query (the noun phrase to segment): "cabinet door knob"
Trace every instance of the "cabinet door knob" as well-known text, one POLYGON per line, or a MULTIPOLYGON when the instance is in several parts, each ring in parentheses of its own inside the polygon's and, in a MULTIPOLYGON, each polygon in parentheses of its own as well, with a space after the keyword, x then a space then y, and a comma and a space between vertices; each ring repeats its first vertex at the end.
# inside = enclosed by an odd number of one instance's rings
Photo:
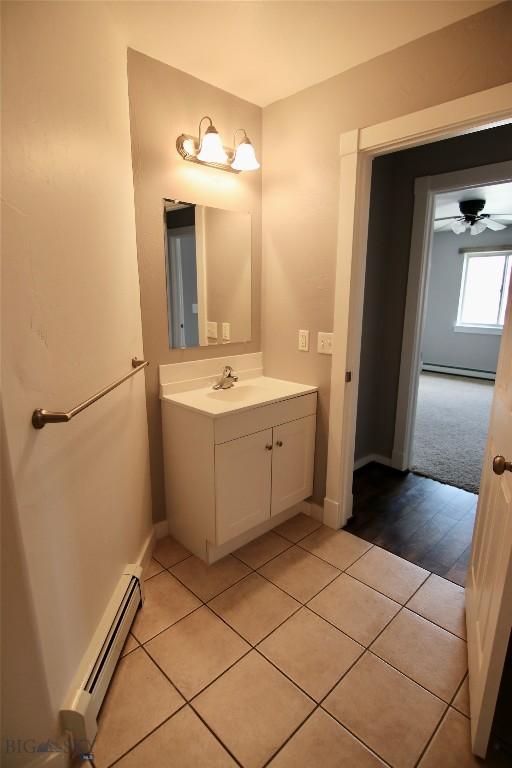
POLYGON ((282 447, 283 446, 283 442, 280 440, 279 439, 276 443, 278 447, 282 447))
POLYGON ((267 444, 266 443, 265 448, 267 451, 271 451, 273 447, 271 444, 267 444))

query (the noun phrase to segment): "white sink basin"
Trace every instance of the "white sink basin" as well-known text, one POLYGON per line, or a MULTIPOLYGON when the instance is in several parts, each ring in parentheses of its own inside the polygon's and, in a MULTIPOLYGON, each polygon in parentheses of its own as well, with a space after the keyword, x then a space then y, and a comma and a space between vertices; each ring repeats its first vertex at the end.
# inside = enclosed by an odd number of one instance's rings
POLYGON ((211 385, 176 393, 162 395, 162 400, 203 413, 212 417, 216 417, 303 395, 317 391, 316 387, 263 376, 240 381, 230 388, 225 390, 214 390, 211 385))
POLYGON ((251 383, 242 382, 234 384, 231 388, 225 389, 212 390, 207 393, 206 397, 217 399, 221 402, 246 402, 250 399, 261 394, 265 393, 265 389, 261 386, 251 383))

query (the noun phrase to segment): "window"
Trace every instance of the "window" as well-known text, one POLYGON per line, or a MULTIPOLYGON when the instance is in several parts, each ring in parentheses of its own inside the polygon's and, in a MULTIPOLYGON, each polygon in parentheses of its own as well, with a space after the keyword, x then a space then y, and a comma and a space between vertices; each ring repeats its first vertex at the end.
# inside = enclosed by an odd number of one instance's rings
POLYGON ((488 333, 501 333, 503 327, 512 265, 512 252, 469 252, 465 253, 457 318, 455 330, 488 333))

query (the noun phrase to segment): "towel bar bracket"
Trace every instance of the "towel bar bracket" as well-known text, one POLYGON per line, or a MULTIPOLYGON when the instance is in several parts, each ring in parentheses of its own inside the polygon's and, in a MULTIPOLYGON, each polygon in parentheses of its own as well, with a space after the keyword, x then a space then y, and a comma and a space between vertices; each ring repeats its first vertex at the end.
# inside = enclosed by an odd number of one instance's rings
POLYGON ((107 394, 140 370, 149 365, 148 361, 132 358, 132 370, 110 385, 101 390, 88 399, 67 412, 49 411, 41 408, 33 411, 32 416, 32 426, 36 429, 41 429, 48 423, 61 423, 70 421, 76 415, 107 394))

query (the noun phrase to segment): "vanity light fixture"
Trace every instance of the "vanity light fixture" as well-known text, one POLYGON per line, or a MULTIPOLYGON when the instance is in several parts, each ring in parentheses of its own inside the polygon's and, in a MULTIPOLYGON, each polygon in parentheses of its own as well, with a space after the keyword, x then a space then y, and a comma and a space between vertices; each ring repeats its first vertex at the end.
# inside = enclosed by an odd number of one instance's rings
POLYGON ((201 119, 199 126, 199 151, 197 154, 197 159, 204 163, 225 164, 228 159, 226 151, 224 149, 218 132, 213 125, 211 118, 206 116, 201 119), (201 139, 201 128, 202 122, 206 119, 210 123, 203 137, 201 139))
POLYGON ((236 129, 235 136, 240 130, 245 134, 237 146, 235 142, 235 149, 223 146, 220 136, 209 116, 204 116, 199 123, 198 138, 187 134, 181 134, 176 141, 177 151, 185 160, 236 173, 258 169, 260 165, 256 158, 254 148, 247 135, 245 129, 236 129), (209 124, 203 136, 201 130, 203 120, 208 120, 209 124))
POLYGON ((238 171, 244 171, 257 170, 260 166, 260 165, 256 157, 254 148, 247 135, 245 129, 241 128, 235 131, 234 139, 235 149, 234 157, 231 163, 231 168, 238 171), (244 137, 236 146, 236 132, 243 131, 244 137))

